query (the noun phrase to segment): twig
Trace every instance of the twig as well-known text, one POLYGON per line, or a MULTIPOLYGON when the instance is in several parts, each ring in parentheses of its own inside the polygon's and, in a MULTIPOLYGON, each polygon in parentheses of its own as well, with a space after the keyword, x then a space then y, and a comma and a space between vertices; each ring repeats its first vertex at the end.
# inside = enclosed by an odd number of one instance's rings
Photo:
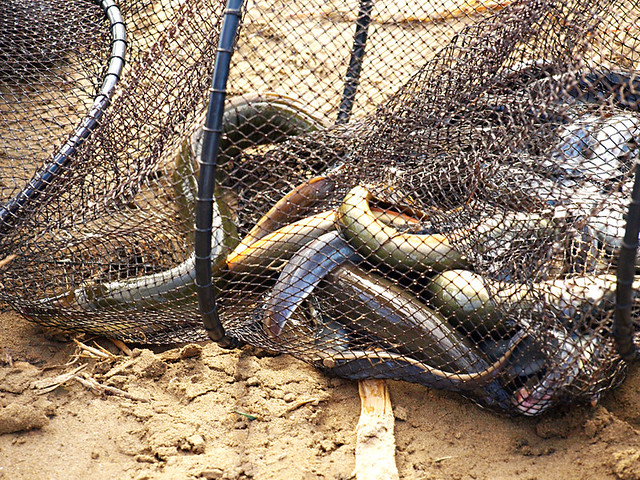
POLYGON ((283 410, 279 415, 279 418, 303 406, 311 403, 316 404, 327 399, 326 398, 313 397, 309 397, 311 398, 302 399, 287 406, 283 410))
POLYGON ((133 394, 114 387, 101 384, 85 373, 81 376, 75 376, 74 379, 93 392, 97 394, 101 394, 105 393, 123 397, 132 400, 142 402, 150 402, 149 398, 133 394))
POLYGON ((105 354, 110 358, 114 358, 117 356, 102 346, 100 345, 95 341, 94 342, 94 348, 95 348, 105 354))
POLYGON ((78 347, 82 350, 86 352, 91 356, 105 359, 109 358, 110 360, 116 356, 102 348, 95 348, 87 345, 81 342, 74 338, 74 341, 78 347))
MULTIPOLYGON (((372 16, 372 22, 383 25, 390 24, 399 25, 413 23, 437 23, 492 11, 500 10, 511 4, 514 0, 492 0, 481 2, 474 0, 467 0, 463 2, 441 2, 438 9, 433 9, 415 14, 399 12, 388 14, 384 12, 374 12, 372 16)), ((308 11, 289 15, 289 18, 300 19, 308 19, 325 18, 333 21, 354 22, 358 19, 352 12, 340 11, 329 8, 322 8, 316 11, 308 11)))
POLYGON ((51 392, 70 380, 76 377, 80 372, 86 368, 88 364, 83 364, 71 371, 54 377, 38 380, 32 383, 32 388, 36 389, 39 395, 45 394, 51 392))
POLYGON ((118 339, 112 338, 108 339, 121 351, 126 355, 131 357, 132 353, 132 352, 130 348, 122 341, 118 339))
POLYGON ((52 370, 56 370, 67 369, 78 363, 79 359, 79 355, 72 355, 67 363, 54 365, 44 366, 42 369, 43 372, 52 370))
POLYGON ((454 458, 454 456, 443 456, 445 457, 440 457, 436 459, 433 460, 433 463, 436 464, 443 462, 444 460, 448 460, 449 459, 454 458))
POLYGON ((115 367, 110 370, 105 374, 103 376, 104 379, 107 379, 124 372, 126 370, 132 365, 135 363, 135 359, 130 359, 125 362, 115 367))
POLYGON ((83 364, 71 371, 57 376, 36 381, 32 383, 32 388, 37 389, 36 393, 41 395, 51 392, 70 380, 75 380, 93 392, 99 395, 104 394, 109 394, 119 396, 136 401, 143 402, 149 402, 149 398, 127 392, 118 388, 101 384, 94 379, 89 374, 81 371, 86 368, 88 364, 83 364))

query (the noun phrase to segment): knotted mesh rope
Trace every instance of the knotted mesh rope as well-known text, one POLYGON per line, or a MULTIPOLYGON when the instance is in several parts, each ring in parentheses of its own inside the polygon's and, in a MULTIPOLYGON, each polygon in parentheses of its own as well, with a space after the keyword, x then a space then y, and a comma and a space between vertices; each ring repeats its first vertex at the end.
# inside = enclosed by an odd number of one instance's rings
MULTIPOLYGON (((439 2, 250 2, 246 4, 229 80, 216 178, 212 244, 212 279, 222 323, 228 334, 250 344, 291 354, 344 378, 396 378, 456 391, 485 406, 531 416, 568 401, 594 401, 622 380, 627 366, 616 353, 611 334, 618 259, 639 149, 639 5, 633 2, 531 1, 446 4, 439 2), (346 74, 354 41, 354 22, 366 27, 365 54, 352 109, 344 107, 346 74)), ((136 342, 164 343, 207 339, 200 325, 193 279, 193 224, 205 102, 223 5, 194 0, 189 2, 120 2, 127 33, 127 66, 97 128, 47 189, 16 211, 0 241, 3 264, 2 301, 38 322, 136 342)), ((15 160, 2 164, 2 200, 9 203, 38 166, 62 143, 96 93, 109 53, 109 25, 97 5, 78 1, 56 7, 91 11, 90 25, 102 34, 72 36, 79 44, 55 57, 17 61, 2 77, 2 100, 20 120, 4 122, 3 154, 15 160), (71 98, 51 84, 68 78, 76 117, 64 114, 66 131, 49 126, 37 144, 38 118, 57 118, 46 97, 71 98)), ((48 41, 51 51, 71 43, 48 41)))

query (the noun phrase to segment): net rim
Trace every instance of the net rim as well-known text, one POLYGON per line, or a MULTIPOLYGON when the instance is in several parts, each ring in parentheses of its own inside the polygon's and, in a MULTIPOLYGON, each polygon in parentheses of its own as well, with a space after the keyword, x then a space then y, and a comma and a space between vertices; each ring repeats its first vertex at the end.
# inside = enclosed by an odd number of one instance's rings
POLYGON ((79 124, 64 145, 57 151, 52 161, 44 165, 33 177, 22 191, 0 208, 0 234, 6 233, 11 230, 19 216, 20 210, 46 190, 53 183, 55 178, 68 163, 73 155, 97 127, 100 120, 111 103, 111 99, 120 80, 124 68, 127 47, 126 34, 126 27, 123 17, 115 0, 91 0, 95 4, 100 6, 108 22, 111 33, 110 50, 107 70, 104 76, 100 87, 87 114, 81 119, 79 124))

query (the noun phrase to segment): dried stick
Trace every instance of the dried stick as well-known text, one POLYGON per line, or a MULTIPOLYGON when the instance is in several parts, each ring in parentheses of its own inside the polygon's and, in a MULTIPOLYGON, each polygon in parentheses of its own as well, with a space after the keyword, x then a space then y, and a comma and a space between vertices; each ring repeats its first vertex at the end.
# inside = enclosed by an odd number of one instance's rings
POLYGON ((361 413, 356 432, 356 457, 354 475, 357 480, 399 480, 395 457, 394 417, 387 387, 385 380, 369 379, 359 381, 359 392, 361 400, 361 413))
POLYGON ((69 372, 64 373, 57 376, 38 380, 33 382, 31 386, 35 389, 37 394, 45 394, 51 392, 61 386, 65 383, 75 378, 83 370, 87 367, 87 364, 83 364, 69 372))
POLYGON ((73 378, 75 380, 96 394, 109 394, 123 397, 132 400, 142 402, 149 402, 150 399, 144 396, 133 394, 114 387, 101 384, 96 381, 96 380, 85 374, 86 375, 78 375, 73 378))
POLYGON ((127 392, 118 388, 102 384, 98 382, 85 372, 81 372, 87 367, 87 364, 83 364, 71 371, 51 378, 47 378, 36 381, 32 383, 32 388, 36 389, 37 394, 44 394, 49 393, 61 386, 67 382, 72 380, 76 381, 97 395, 106 394, 114 395, 140 402, 147 402, 151 401, 148 397, 127 392))
POLYGON ((132 356, 132 352, 130 348, 122 341, 118 339, 112 338, 108 339, 121 351, 126 355, 128 356, 132 356))
POLYGON ((85 352, 92 357, 96 357, 105 359, 110 358, 114 358, 115 356, 109 352, 100 347, 98 348, 92 347, 85 344, 81 342, 74 338, 74 341, 79 349, 85 352))

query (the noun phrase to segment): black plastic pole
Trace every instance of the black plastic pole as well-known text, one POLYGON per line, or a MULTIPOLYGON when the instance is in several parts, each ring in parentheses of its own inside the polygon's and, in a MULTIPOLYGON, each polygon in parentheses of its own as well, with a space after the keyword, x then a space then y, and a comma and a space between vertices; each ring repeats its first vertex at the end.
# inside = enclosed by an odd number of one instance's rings
POLYGON ((348 122, 351 114, 360 78, 368 33, 368 29, 371 22, 371 16, 373 4, 373 0, 360 0, 360 6, 359 13, 357 18, 353 44, 350 61, 345 79, 345 85, 339 109, 336 124, 343 124, 348 122))
POLYGON ((613 334, 618 352, 625 361, 632 361, 638 358, 638 349, 634 342, 634 328, 631 313, 634 293, 633 288, 635 274, 638 243, 638 236, 640 229, 640 165, 636 163, 635 170, 635 179, 627 219, 625 234, 620 250, 617 271, 616 308, 613 329, 613 334))
POLYGON ((202 154, 200 160, 200 170, 196 208, 195 253, 196 284, 199 307, 205 328, 210 338, 226 348, 235 348, 239 342, 234 338, 226 335, 218 315, 212 281, 211 254, 214 190, 216 167, 222 130, 222 123, 230 65, 242 12, 243 0, 228 0, 222 21, 220 37, 215 60, 207 114, 204 128, 202 154))
POLYGON ((92 107, 79 126, 68 140, 55 155, 52 161, 44 166, 15 197, 0 208, 0 234, 6 233, 14 226, 22 208, 49 188, 62 169, 70 162, 72 156, 80 145, 86 140, 97 126, 100 119, 109 105, 112 95, 119 80, 125 63, 126 43, 126 29, 120 10, 113 0, 94 0, 102 9, 110 25, 112 34, 111 53, 108 67, 99 92, 94 99, 92 107))

